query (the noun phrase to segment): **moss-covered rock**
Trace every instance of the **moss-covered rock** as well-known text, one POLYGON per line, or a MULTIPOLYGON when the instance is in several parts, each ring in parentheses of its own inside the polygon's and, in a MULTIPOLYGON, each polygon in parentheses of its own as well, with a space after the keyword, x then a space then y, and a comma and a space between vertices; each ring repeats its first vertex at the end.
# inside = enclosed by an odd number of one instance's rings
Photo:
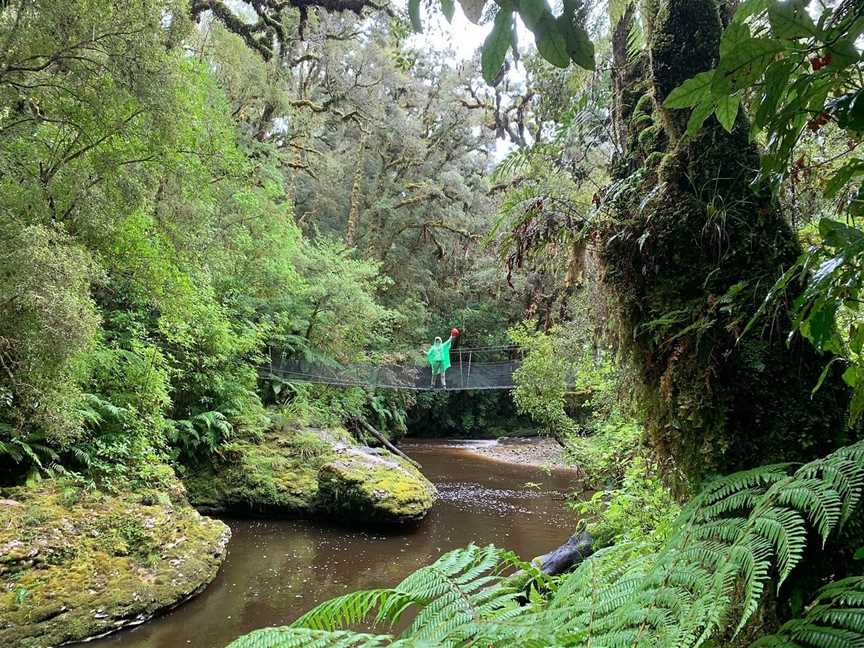
POLYGON ((240 440, 227 445, 219 460, 193 469, 185 479, 191 502, 205 511, 244 513, 278 513, 283 515, 336 517, 341 520, 347 519, 400 524, 422 519, 432 507, 436 496, 434 486, 410 463, 386 451, 357 445, 343 428, 313 428, 288 425, 268 432, 261 440, 240 440))
POLYGON ((347 448, 321 467, 318 474, 319 493, 317 505, 319 509, 344 517, 362 520, 403 523, 421 520, 428 512, 434 503, 436 491, 418 469, 405 460, 385 451, 355 448, 347 448))
POLYGON ((102 635, 129 625, 137 625, 162 610, 176 606, 202 590, 214 578, 223 560, 230 532, 225 523, 202 516, 181 497, 173 501, 165 494, 133 493, 120 496, 84 490, 52 480, 30 487, 3 490, 0 501, 0 645, 11 648, 42 648, 102 635))
POLYGON ((296 455, 277 438, 270 436, 262 442, 240 441, 232 443, 225 451, 221 460, 197 468, 185 479, 191 502, 203 511, 216 512, 273 512, 287 514, 302 514, 312 507, 316 499, 318 489, 317 476, 318 468, 316 458, 306 459, 296 455))

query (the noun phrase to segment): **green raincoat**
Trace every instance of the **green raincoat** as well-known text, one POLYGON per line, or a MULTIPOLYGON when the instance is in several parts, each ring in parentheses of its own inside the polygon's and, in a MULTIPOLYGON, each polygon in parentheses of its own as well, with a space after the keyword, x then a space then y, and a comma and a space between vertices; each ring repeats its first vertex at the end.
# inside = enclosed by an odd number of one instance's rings
POLYGON ((433 375, 443 374, 451 366, 450 357, 450 351, 452 340, 452 335, 447 341, 442 343, 440 338, 436 338, 435 342, 427 353, 427 358, 431 368, 433 375))

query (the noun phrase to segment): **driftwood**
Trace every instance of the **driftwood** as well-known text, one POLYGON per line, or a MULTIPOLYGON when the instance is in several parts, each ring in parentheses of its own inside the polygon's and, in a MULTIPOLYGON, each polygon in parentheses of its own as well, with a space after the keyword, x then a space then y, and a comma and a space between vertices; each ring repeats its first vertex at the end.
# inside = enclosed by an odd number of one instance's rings
POLYGON ((403 453, 399 448, 394 445, 382 434, 378 431, 365 420, 359 418, 355 420, 371 434, 387 449, 394 454, 406 460, 419 469, 421 468, 420 464, 403 453))
POLYGON ((533 560, 534 564, 538 565, 541 571, 552 576, 561 574, 572 569, 590 556, 593 552, 593 538, 586 530, 573 535, 563 544, 557 548, 533 560))

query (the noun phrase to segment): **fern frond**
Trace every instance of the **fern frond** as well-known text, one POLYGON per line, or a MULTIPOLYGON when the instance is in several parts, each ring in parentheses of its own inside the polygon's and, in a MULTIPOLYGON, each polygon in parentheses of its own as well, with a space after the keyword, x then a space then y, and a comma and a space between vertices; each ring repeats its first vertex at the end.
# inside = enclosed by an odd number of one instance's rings
POLYGON ((384 646, 396 646, 390 636, 365 634, 347 631, 326 631, 287 627, 261 629, 239 638, 229 644, 226 648, 378 648, 384 646))
POLYGON ((303 615, 291 624, 291 627, 331 631, 366 621, 374 610, 378 608, 375 623, 386 621, 395 622, 401 614, 413 601, 410 597, 404 596, 394 589, 376 589, 349 593, 326 601, 303 615))
POLYGON ((850 577, 830 583, 820 590, 813 605, 809 607, 802 618, 794 619, 784 624, 776 634, 763 637, 751 645, 751 648, 776 648, 801 647, 824 648, 864 648, 864 577, 850 577))

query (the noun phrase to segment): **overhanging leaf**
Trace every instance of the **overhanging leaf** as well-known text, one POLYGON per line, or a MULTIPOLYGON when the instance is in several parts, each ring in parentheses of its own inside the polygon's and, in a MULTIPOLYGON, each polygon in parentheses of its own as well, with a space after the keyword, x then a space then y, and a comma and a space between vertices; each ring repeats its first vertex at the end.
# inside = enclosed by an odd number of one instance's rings
POLYGON ((774 114, 777 107, 785 93, 785 89, 788 83, 790 74, 794 68, 794 62, 787 60, 772 63, 765 73, 765 81, 762 88, 762 99, 753 121, 755 129, 761 129, 774 114))
POLYGON ((512 41, 513 21, 513 11, 501 9, 496 16, 492 30, 485 40, 482 48, 481 59, 481 66, 483 78, 488 84, 492 84, 502 67, 509 47, 512 41))
POLYGON ((835 248, 842 248, 847 246, 854 242, 860 241, 864 235, 859 229, 849 226, 844 223, 834 220, 826 218, 822 218, 819 222, 818 226, 820 235, 826 245, 835 248))
POLYGON ((576 64, 585 69, 591 70, 595 70, 595 51, 594 46, 586 30, 579 25, 574 24, 572 16, 565 14, 556 19, 557 25, 565 40, 567 51, 569 56, 576 64))
POLYGON ((549 9, 544 0, 517 0, 517 7, 519 14, 528 29, 535 33, 539 39, 538 30, 546 16, 551 16, 549 9))
POLYGON ((483 14, 483 10, 486 4, 486 0, 459 0, 459 3, 467 19, 474 24, 480 24, 481 19, 483 14))
POLYGON ((734 22, 742 22, 751 16, 760 13, 766 9, 767 9, 771 2, 771 0, 744 0, 744 2, 740 3, 735 11, 734 22))
POLYGON ((721 56, 718 72, 727 76, 731 83, 733 92, 757 81, 762 75, 778 53, 784 50, 786 46, 781 42, 773 39, 759 38, 748 38, 736 42, 736 46, 727 52, 726 56, 721 56))
POLYGON ((849 161, 832 175, 826 184, 823 195, 827 198, 832 198, 851 181, 855 178, 864 175, 864 162, 858 159, 849 161))
POLYGON ((568 50, 566 39, 559 29, 556 21, 550 17, 541 23, 542 29, 540 33, 537 37, 537 45, 538 51, 545 60, 558 67, 565 68, 569 65, 570 59, 570 54, 568 50))
POLYGON ((864 91, 860 90, 854 93, 849 93, 831 101, 828 105, 829 112, 836 117, 838 125, 845 130, 864 131, 864 91))
POLYGON ((806 9, 808 3, 803 0, 776 0, 768 6, 768 17, 772 32, 777 38, 790 39, 804 38, 817 35, 819 31, 806 9))
POLYGON ((861 55, 853 39, 845 38, 828 44, 827 47, 831 55, 831 61, 827 68, 832 71, 838 71, 855 63, 861 60, 861 55))
POLYGON ((455 10, 455 5, 454 0, 441 0, 441 8, 444 15, 448 23, 452 22, 455 10))
POLYGON ((811 397, 815 395, 824 383, 825 380, 829 373, 831 368, 841 358, 835 357, 830 360, 825 366, 820 374, 816 384, 813 388, 811 392, 811 397))
POLYGON ((687 80, 679 86, 674 89, 666 98, 663 105, 668 108, 684 108, 694 106, 702 102, 705 97, 709 95, 714 73, 713 69, 712 71, 703 72, 687 80))
POLYGON ((694 108, 687 125, 686 134, 689 138, 696 135, 706 119, 714 112, 714 104, 710 96, 694 108))
POLYGON ((732 23, 724 30, 720 44, 720 53, 721 57, 728 56, 739 44, 744 42, 752 37, 748 25, 737 23, 732 23))

